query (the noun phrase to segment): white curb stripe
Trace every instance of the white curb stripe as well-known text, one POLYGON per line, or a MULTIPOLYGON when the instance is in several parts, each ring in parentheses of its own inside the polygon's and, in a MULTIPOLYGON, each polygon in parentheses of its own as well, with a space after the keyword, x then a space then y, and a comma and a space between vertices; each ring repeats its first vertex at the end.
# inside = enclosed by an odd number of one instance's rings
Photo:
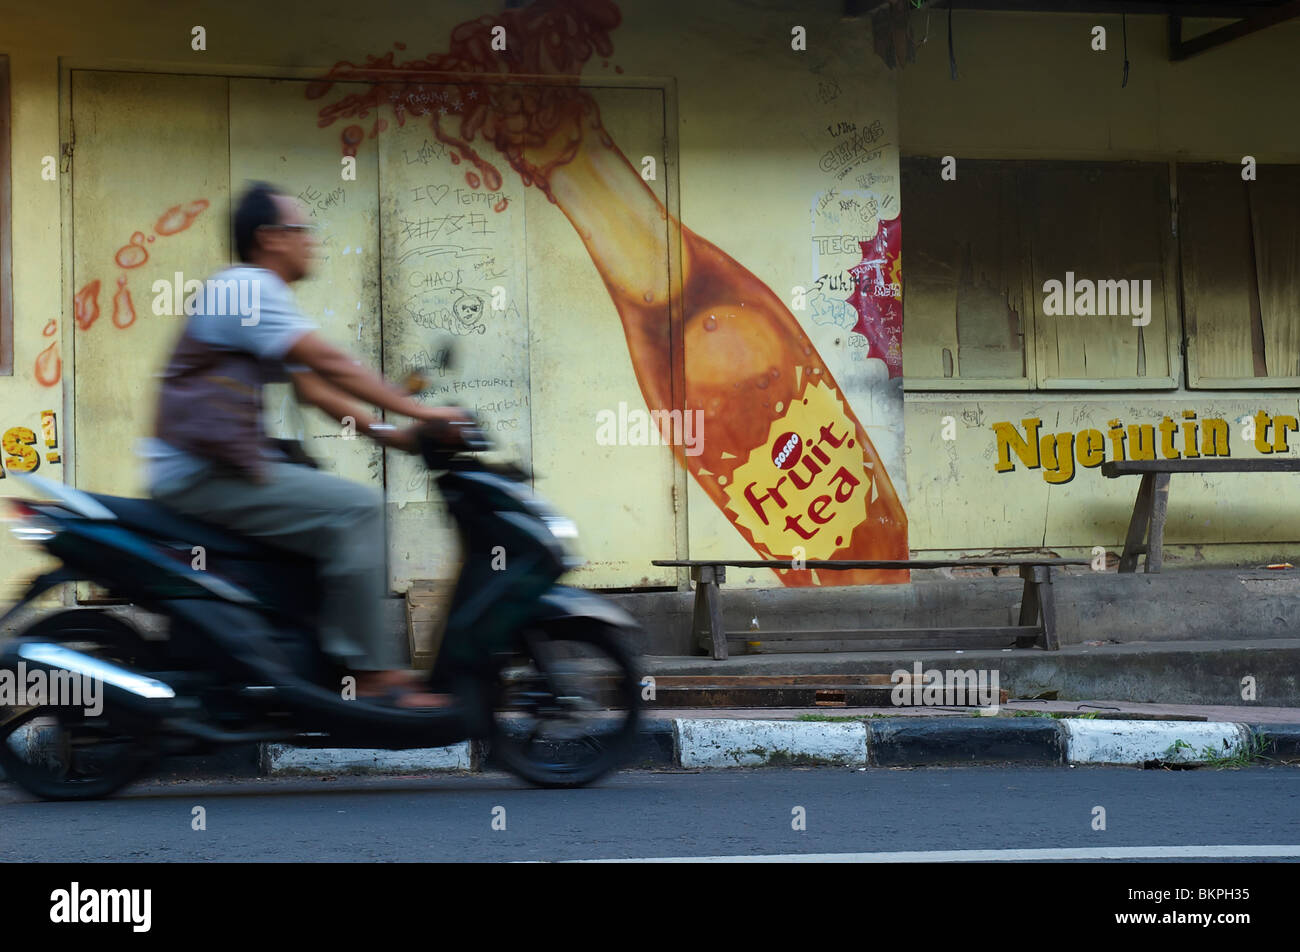
POLYGON ((334 748, 307 748, 278 744, 266 744, 263 748, 263 761, 267 774, 302 773, 336 773, 350 770, 382 773, 451 770, 469 770, 471 766, 470 747, 468 741, 448 747, 401 750, 334 748))
POLYGON ((594 863, 881 863, 1102 860, 1190 858, 1300 858, 1300 845, 1205 845, 1199 846, 958 850, 887 852, 783 854, 757 855, 633 858, 579 860, 569 862, 594 863))
POLYGON ((1250 730, 1241 724, 1218 722, 1112 720, 1094 720, 1067 718, 1060 721, 1065 733, 1067 762, 1086 764, 1136 764, 1156 760, 1172 763, 1205 763, 1207 750, 1222 758, 1241 753, 1250 730))
POLYGON ((866 725, 861 723, 777 721, 722 719, 674 719, 673 726, 676 761, 682 767, 727 767, 773 765, 802 764, 864 765, 867 761, 866 725))

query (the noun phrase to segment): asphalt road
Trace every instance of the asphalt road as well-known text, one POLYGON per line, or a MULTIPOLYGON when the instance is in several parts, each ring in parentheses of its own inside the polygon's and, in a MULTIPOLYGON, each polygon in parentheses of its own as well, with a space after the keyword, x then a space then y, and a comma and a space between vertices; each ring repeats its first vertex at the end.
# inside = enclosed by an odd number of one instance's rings
POLYGON ((864 770, 838 768, 623 772, 593 788, 570 791, 534 790, 505 775, 483 774, 412 778, 263 779, 140 785, 109 801, 49 804, 30 799, 13 785, 0 784, 0 861, 335 861, 538 861, 829 854, 846 859, 902 851, 925 853, 917 859, 1051 859, 1096 858, 1076 850, 1121 850, 1121 858, 1244 858, 1264 846, 1286 846, 1279 858, 1300 859, 1300 769, 1284 767, 1178 771, 1107 768, 968 767, 864 770), (1093 830, 1095 807, 1104 807, 1106 830, 1093 830), (206 830, 194 830, 195 807, 202 807, 206 830), (802 807, 807 829, 795 830, 796 808, 802 807))

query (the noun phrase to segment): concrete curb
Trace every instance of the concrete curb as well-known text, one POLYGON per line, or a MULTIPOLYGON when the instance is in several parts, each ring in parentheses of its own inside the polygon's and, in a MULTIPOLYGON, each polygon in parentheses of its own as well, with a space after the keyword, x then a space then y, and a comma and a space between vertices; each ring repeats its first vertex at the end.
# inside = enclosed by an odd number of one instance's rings
POLYGON ((673 719, 676 766, 689 767, 860 765, 867 764, 867 730, 864 723, 806 722, 795 721, 716 719, 673 719))
MULTIPOLYGON (((716 768, 774 766, 851 766, 866 767, 953 766, 981 764, 1070 765, 1141 765, 1155 763, 1194 766, 1238 758, 1245 762, 1254 756, 1300 763, 1300 724, 1248 724, 1233 722, 1122 720, 1032 717, 1014 718, 943 717, 870 719, 844 722, 783 719, 675 718, 648 717, 626 768, 716 768)), ((392 751, 289 746, 284 744, 238 745, 211 756, 168 760, 158 777, 170 780, 261 775, 267 776, 420 773, 479 771, 486 767, 480 746, 467 742, 449 747, 392 751)), ((37 738, 24 735, 18 742, 34 743, 37 738)))
POLYGON ((878 766, 956 765, 986 763, 1023 763, 1060 765, 1063 761, 1065 746, 1058 721, 1050 718, 985 719, 963 718, 903 719, 876 719, 869 723, 868 743, 871 765, 878 766))
POLYGON ((1210 762, 1214 758, 1232 758, 1247 750, 1251 732, 1246 725, 1218 722, 1085 720, 1063 719, 1058 722, 1064 734, 1067 762, 1074 764, 1102 764, 1127 765, 1157 762, 1172 764, 1194 764, 1210 762))
POLYGON ((1257 739, 1257 744, 1262 747, 1262 753, 1267 756, 1276 757, 1284 757, 1300 759, 1300 724, 1263 724, 1251 725, 1250 729, 1257 739))
POLYGON ((452 771, 469 771, 477 765, 469 741, 448 747, 399 750, 297 747, 281 744, 263 744, 261 751, 261 773, 270 776, 353 773, 381 774, 386 773, 414 773, 452 771))
MULTIPOLYGON (((1300 724, 1252 725, 1225 722, 953 717, 873 719, 855 722, 659 717, 646 720, 640 741, 629 762, 628 768, 719 768, 773 766, 835 766, 890 767, 1007 764, 1054 766, 1069 764, 1141 766, 1147 764, 1201 765, 1249 753, 1300 760, 1300 724)), ((294 773, 413 772, 482 769, 477 757, 469 768, 447 758, 439 751, 310 751, 312 758, 292 760, 294 773), (400 767, 386 768, 380 755, 400 756, 400 767)))

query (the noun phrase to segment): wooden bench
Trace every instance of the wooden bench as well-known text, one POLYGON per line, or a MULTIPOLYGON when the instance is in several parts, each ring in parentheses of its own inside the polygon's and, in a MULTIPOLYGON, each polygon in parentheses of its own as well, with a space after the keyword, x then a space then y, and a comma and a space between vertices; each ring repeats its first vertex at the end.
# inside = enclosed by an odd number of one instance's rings
POLYGON ((1164 530, 1171 475, 1175 473, 1205 473, 1300 472, 1300 459, 1237 459, 1208 458, 1202 459, 1114 461, 1102 463, 1102 476, 1109 478, 1131 475, 1142 475, 1118 570, 1122 573, 1135 573, 1139 555, 1145 554, 1144 573, 1159 573, 1162 563, 1164 530))
POLYGON ((1006 647, 1014 640, 1014 647, 1058 650, 1054 597, 1052 590, 1052 569, 1063 565, 1089 565, 1088 559, 1020 558, 1006 559, 977 558, 952 560, 802 560, 797 566, 790 560, 652 560, 653 566, 688 567, 696 585, 691 637, 698 643, 710 645, 713 660, 725 660, 728 656, 727 634, 751 645, 781 641, 795 645, 795 650, 837 650, 819 643, 831 644, 847 641, 866 641, 874 648, 971 648, 1006 647), (720 604, 720 588, 728 566, 738 568, 845 570, 860 569, 899 569, 918 570, 957 567, 1015 567, 1025 583, 1018 626, 995 626, 817 631, 738 632, 728 633, 724 629, 720 604))

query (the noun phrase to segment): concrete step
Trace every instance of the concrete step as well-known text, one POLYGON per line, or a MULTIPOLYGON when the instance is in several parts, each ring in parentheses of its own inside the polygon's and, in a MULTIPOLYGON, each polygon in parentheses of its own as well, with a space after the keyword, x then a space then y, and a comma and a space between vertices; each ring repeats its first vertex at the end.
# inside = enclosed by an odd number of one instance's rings
MULTIPOLYGON (((663 709, 686 708, 807 708, 894 707, 896 693, 904 698, 904 706, 910 706, 912 677, 909 673, 898 679, 883 673, 860 675, 731 676, 672 676, 656 678, 653 707, 663 709)), ((1007 696, 1005 690, 990 695, 991 703, 1005 703, 1007 696)), ((977 706, 977 692, 971 691, 971 707, 977 706)))
POLYGON ((1041 649, 880 651, 735 655, 722 662, 707 657, 645 656, 642 660, 643 673, 657 677, 779 676, 814 675, 833 683, 844 676, 917 671, 981 670, 998 675, 998 686, 1012 698, 1032 698, 1051 691, 1061 700, 1087 700, 1100 697, 1135 703, 1219 705, 1249 709, 1257 706, 1300 707, 1300 638, 1224 641, 1140 642, 1128 644, 1068 645, 1053 653, 1041 649))
MULTIPOLYGON (((1054 577, 1058 635, 1063 646, 1105 640, 1121 642, 1244 641, 1300 636, 1300 570, 1181 568, 1155 574, 1063 570, 1054 577)), ((748 580, 742 571, 735 572, 721 588, 722 627, 742 640, 757 621, 758 632, 819 631, 994 626, 1017 625, 1023 581, 1005 572, 994 578, 987 570, 961 569, 914 572, 911 584, 784 589, 744 588, 748 580)), ((646 654, 688 656, 700 652, 691 635, 693 593, 687 590, 609 594, 646 629, 642 649, 646 654)))

